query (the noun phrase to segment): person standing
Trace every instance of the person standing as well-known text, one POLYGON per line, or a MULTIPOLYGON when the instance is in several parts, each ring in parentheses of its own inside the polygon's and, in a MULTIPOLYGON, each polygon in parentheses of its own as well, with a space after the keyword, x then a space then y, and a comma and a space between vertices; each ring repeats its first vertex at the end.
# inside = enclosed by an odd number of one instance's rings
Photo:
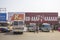
POLYGON ((39 31, 39 27, 37 25, 36 27, 36 31, 38 34, 39 31))
POLYGON ((52 32, 54 32, 54 26, 52 24, 51 26, 52 30, 51 28, 52 32))
POLYGON ((34 34, 36 31, 36 26, 34 26, 34 34))

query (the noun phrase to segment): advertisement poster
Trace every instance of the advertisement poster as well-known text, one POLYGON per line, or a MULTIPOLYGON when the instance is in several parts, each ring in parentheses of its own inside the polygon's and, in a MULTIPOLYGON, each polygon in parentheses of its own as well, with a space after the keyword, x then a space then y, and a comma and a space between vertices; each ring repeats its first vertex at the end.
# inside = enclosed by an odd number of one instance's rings
POLYGON ((8 15, 8 21, 10 22, 16 20, 24 20, 24 13, 22 12, 9 12, 8 15))
POLYGON ((6 21, 6 13, 0 13, 0 21, 6 21))

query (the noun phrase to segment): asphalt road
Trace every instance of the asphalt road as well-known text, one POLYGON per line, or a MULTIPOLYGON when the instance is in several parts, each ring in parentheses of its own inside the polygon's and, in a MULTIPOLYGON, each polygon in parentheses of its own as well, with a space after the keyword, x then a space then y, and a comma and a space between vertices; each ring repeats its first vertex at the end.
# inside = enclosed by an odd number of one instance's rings
POLYGON ((24 32, 24 34, 23 35, 17 34, 12 34, 11 32, 9 33, 0 33, 0 40, 60 40, 60 32, 56 31, 54 32, 41 32, 37 33, 31 32, 24 32))

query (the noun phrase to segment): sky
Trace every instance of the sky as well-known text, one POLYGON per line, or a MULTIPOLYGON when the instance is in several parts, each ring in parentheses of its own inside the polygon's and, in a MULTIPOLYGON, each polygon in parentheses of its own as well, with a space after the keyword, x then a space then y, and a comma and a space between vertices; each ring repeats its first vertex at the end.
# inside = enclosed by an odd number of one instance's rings
POLYGON ((7 10, 7 12, 58 12, 59 17, 60 15, 60 0, 0 0, 0 8, 6 8, 7 10))

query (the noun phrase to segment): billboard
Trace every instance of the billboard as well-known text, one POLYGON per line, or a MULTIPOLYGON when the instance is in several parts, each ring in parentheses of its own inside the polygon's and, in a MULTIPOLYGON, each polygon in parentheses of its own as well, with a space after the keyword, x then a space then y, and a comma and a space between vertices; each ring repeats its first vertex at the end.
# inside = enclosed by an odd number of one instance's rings
POLYGON ((25 12, 8 12, 8 22, 10 22, 16 20, 25 20, 24 16, 25 18, 25 12))
POLYGON ((0 13, 0 21, 6 21, 6 13, 0 13))
POLYGON ((24 14, 13 14, 13 16, 11 16, 11 20, 13 21, 14 20, 24 20, 24 14))

